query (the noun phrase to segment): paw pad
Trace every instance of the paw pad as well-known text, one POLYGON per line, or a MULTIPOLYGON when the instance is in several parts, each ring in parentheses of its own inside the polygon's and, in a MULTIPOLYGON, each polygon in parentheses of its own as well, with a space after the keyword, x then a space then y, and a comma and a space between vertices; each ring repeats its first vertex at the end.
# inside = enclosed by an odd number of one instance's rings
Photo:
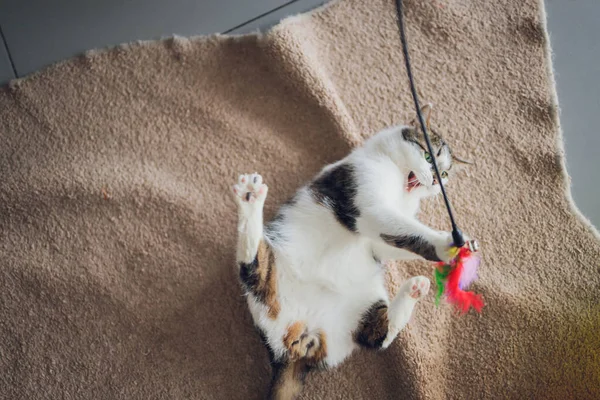
POLYGON ((243 174, 239 176, 237 184, 233 185, 232 189, 236 200, 239 204, 251 204, 264 202, 268 189, 267 185, 263 183, 262 176, 256 173, 251 174, 243 174))
POLYGON ((409 279, 406 283, 407 291, 409 296, 415 299, 420 299, 424 297, 429 292, 430 284, 429 279, 423 276, 418 276, 409 279))

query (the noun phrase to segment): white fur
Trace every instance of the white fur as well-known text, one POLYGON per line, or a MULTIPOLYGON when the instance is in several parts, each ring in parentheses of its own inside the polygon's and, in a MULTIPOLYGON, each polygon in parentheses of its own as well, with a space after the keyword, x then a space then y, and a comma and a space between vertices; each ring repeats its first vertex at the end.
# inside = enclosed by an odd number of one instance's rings
MULTIPOLYGON (((282 339, 289 325, 296 321, 304 321, 310 333, 321 329, 326 333, 327 343, 326 363, 330 366, 338 365, 358 347, 352 337, 365 310, 379 300, 389 301, 384 285, 384 272, 381 265, 374 260, 374 256, 381 260, 417 258, 414 254, 388 245, 379 237, 382 232, 393 234, 419 234, 434 243, 439 257, 446 258, 445 251, 451 240, 449 233, 436 231, 420 223, 415 217, 421 199, 439 193, 439 186, 434 184, 430 165, 424 160, 422 151, 401 137, 402 126, 381 131, 341 161, 324 168, 323 172, 343 162, 353 164, 358 186, 355 202, 361 214, 357 221, 358 234, 351 232, 337 221, 331 210, 316 202, 307 187, 301 188, 297 194, 293 205, 284 206, 281 211, 285 217, 277 230, 285 240, 269 242, 275 254, 279 302, 282 309, 274 321, 268 317, 266 307, 249 295, 248 304, 255 323, 263 331, 276 357, 284 356, 286 352, 282 339), (406 191, 407 177, 412 170, 424 185, 410 192, 406 191)), ((262 209, 267 188, 261 182, 247 186, 240 182, 234 189, 239 206, 240 220, 239 226, 238 261, 249 263, 253 259, 259 241, 262 237, 262 209), (254 191, 250 202, 245 202, 243 196, 246 191, 254 191)), ((423 297, 429 289, 429 280, 424 277, 414 277, 405 282, 389 306, 389 333, 382 347, 387 347, 408 321, 417 301, 415 294, 416 286, 423 297)), ((450 165, 449 154, 442 154, 437 164, 443 166, 450 165)), ((257 175, 244 175, 239 179, 253 181, 257 175)))

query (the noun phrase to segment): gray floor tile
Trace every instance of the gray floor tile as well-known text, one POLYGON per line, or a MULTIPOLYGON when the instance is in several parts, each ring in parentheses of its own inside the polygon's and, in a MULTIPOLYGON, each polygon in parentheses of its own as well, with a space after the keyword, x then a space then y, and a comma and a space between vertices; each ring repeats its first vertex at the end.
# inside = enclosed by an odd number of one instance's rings
POLYGON ((550 37, 554 55, 554 64, 561 115, 560 115, 565 144, 568 170, 572 178, 572 191, 574 199, 579 208, 592 222, 596 227, 600 228, 600 160, 599 152, 600 146, 600 52, 600 0, 579 0, 575 1, 557 0, 546 0, 550 37))
POLYGON ((8 53, 0 34, 0 85, 16 77, 15 76, 14 71, 11 64, 8 53))
POLYGON ((299 0, 281 7, 263 16, 257 18, 248 22, 242 26, 233 29, 227 32, 233 34, 242 34, 257 31, 261 31, 263 32, 275 25, 283 19, 287 17, 309 11, 322 5, 328 2, 327 0, 299 0))
POLYGON ((290 2, 289 0, 131 0, 127 1, 121 0, 1 0, 0 5, 0 22, 18 74, 23 76, 51 63, 61 60, 90 49, 114 45, 124 42, 157 38, 174 34, 189 36, 226 31, 260 15, 290 2))

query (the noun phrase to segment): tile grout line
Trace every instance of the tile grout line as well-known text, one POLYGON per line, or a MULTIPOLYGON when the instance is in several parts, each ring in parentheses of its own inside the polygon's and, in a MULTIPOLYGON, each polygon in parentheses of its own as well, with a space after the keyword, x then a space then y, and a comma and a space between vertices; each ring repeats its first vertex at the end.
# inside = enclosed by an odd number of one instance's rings
POLYGON ((227 34, 233 31, 251 23, 264 17, 272 13, 282 9, 290 5, 299 1, 301 0, 292 0, 288 2, 268 11, 261 14, 244 22, 225 31, 221 34, 227 34))
POLYGON ((6 50, 7 55, 12 68, 12 69, 15 79, 19 77, 11 54, 4 34, 0 25, 0 37, 4 46, 6 50))

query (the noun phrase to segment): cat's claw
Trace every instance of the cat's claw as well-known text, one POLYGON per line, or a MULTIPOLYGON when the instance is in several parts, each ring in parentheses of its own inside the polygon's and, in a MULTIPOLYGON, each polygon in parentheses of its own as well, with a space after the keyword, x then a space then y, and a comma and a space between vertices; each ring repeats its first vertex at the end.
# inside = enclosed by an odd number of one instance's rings
POLYGON ((404 282, 400 290, 405 293, 412 298, 418 300, 422 298, 428 294, 430 287, 430 281, 427 277, 421 276, 417 276, 411 278, 404 282))
POLYGON ((239 205, 248 204, 258 204, 262 205, 265 201, 268 190, 268 186, 263 183, 262 176, 257 173, 251 174, 243 174, 239 176, 237 184, 233 185, 232 190, 236 201, 239 205))

